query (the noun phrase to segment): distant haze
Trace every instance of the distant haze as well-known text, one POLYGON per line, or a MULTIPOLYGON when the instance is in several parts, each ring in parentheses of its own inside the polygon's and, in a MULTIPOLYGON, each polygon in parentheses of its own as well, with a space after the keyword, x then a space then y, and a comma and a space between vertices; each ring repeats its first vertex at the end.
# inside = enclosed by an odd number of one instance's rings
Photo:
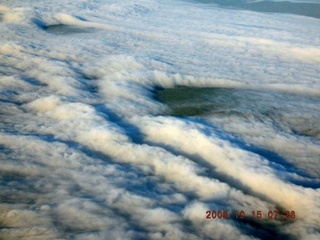
POLYGON ((214 3, 219 4, 222 6, 234 7, 249 10, 261 12, 287 13, 292 14, 303 15, 311 17, 320 18, 320 1, 261 1, 229 0, 196 0, 203 3, 214 3))

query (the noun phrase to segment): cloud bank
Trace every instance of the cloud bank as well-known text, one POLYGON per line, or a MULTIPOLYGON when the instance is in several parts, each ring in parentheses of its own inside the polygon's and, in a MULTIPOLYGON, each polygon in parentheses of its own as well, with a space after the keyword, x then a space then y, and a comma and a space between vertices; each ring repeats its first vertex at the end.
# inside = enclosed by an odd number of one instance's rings
POLYGON ((237 11, 213 6, 209 8, 193 2, 141 0, 130 3, 118 1, 19 1, 2 1, 0 8, 0 106, 0 226, 0 238, 9 239, 219 239, 318 239, 320 234, 319 177, 319 135, 317 122, 319 111, 319 20, 303 16, 237 11), (201 116, 167 116, 171 106, 158 100, 154 90, 178 86, 259 91, 268 92, 266 96, 256 96, 256 104, 248 104, 245 96, 235 107, 234 112, 201 116), (212 218, 212 212, 228 211, 228 218, 212 218), (262 213, 262 219, 252 218, 252 211, 262 213), (268 217, 268 212, 278 211, 283 215, 268 217), (243 104, 250 107, 239 109, 243 104))

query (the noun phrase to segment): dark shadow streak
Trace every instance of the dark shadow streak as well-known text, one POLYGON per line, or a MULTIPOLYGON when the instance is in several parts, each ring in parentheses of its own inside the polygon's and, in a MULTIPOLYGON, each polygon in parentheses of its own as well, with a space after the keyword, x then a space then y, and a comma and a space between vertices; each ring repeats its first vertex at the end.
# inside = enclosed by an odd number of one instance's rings
POLYGON ((254 219, 250 216, 243 219, 237 218, 239 219, 233 219, 237 224, 237 226, 243 233, 247 235, 251 235, 259 239, 264 240, 298 240, 298 238, 288 234, 282 232, 281 229, 284 226, 292 223, 294 221, 290 220, 278 219, 277 220, 269 219, 265 216, 264 219, 254 219))
POLYGON ((197 123, 205 126, 207 128, 201 132, 210 138, 210 133, 213 129, 216 134, 218 134, 220 139, 224 140, 229 142, 236 147, 244 150, 258 155, 267 160, 272 168, 279 174, 282 172, 288 173, 294 173, 304 178, 311 179, 306 181, 291 179, 285 179, 294 184, 305 187, 313 188, 315 189, 320 187, 320 182, 311 182, 311 180, 315 179, 293 165, 287 162, 284 158, 273 152, 263 148, 253 145, 249 145, 240 138, 236 136, 223 132, 213 125, 201 119, 193 117, 181 117, 182 119, 186 119, 191 122, 197 123))
MULTIPOLYGON (((200 156, 195 154, 193 155, 178 150, 171 146, 150 142, 146 142, 151 146, 160 147, 170 152, 175 155, 179 156, 183 156, 187 158, 196 163, 198 163, 210 170, 208 170, 204 176, 216 179, 227 184, 231 187, 235 188, 239 190, 245 194, 256 197, 264 201, 275 204, 273 201, 263 194, 254 192, 253 190, 243 184, 237 179, 231 176, 216 171, 212 165, 211 165, 200 156)), ((249 235, 252 235, 261 239, 273 239, 278 240, 282 239, 295 240, 295 239, 288 235, 281 232, 281 226, 275 223, 271 223, 267 220, 263 222, 259 220, 254 220, 248 218, 239 220, 233 218, 232 220, 242 224, 242 228, 238 226, 241 231, 249 235)), ((220 200, 215 200, 215 204, 221 205, 225 205, 225 198, 220 200)))
MULTIPOLYGON (((26 134, 22 134, 24 136, 30 136, 35 137, 44 141, 52 143, 56 142, 64 144, 69 148, 82 153, 89 157, 100 160, 108 164, 116 165, 120 167, 122 171, 129 172, 133 171, 139 176, 147 176, 142 173, 131 164, 123 163, 116 163, 110 160, 110 157, 98 151, 93 150, 78 143, 73 141, 69 141, 58 139, 53 135, 49 134, 45 135, 41 135, 34 133, 28 133, 26 134)), ((157 197, 157 193, 161 194, 161 192, 155 188, 156 186, 151 180, 147 182, 143 181, 139 183, 142 185, 129 187, 127 185, 121 186, 127 190, 139 195, 153 198, 153 199, 157 197)), ((121 209, 115 208, 109 208, 118 216, 123 217, 126 221, 130 222, 131 227, 136 231, 143 234, 147 234, 149 232, 141 226, 135 221, 131 219, 131 215, 127 213, 122 212, 121 209)), ((64 236, 69 236, 71 237, 82 232, 81 230, 77 229, 71 228, 60 223, 57 219, 58 218, 54 213, 52 216, 54 225, 63 232, 64 236)), ((77 197, 84 199, 88 199, 100 205, 104 205, 105 200, 97 198, 94 196, 86 194, 81 191, 81 187, 77 186, 75 182, 74 190, 72 191, 78 194, 77 197)), ((184 204, 165 204, 161 206, 164 207, 179 214, 185 206, 184 204)), ((185 231, 191 233, 197 231, 193 227, 193 225, 184 225, 185 231)), ((6 148, 0 146, 0 150, 4 150, 6 148)), ((194 195, 190 201, 195 200, 195 196, 194 195)), ((122 122, 121 126, 128 126, 122 122)), ((19 133, 10 133, 13 135, 17 134, 22 135, 19 133)), ((141 235, 138 239, 149 239, 147 238, 141 238, 141 235)), ((162 180, 160 177, 160 183, 162 180)), ((186 224, 185 220, 183 224, 186 224)))
POLYGON ((136 144, 143 144, 143 137, 139 129, 139 128, 132 124, 125 121, 115 113, 108 109, 106 105, 95 105, 97 106, 93 106, 97 112, 103 113, 100 116, 104 117, 107 121, 110 121, 114 123, 124 130, 126 135, 131 138, 132 141, 136 144))

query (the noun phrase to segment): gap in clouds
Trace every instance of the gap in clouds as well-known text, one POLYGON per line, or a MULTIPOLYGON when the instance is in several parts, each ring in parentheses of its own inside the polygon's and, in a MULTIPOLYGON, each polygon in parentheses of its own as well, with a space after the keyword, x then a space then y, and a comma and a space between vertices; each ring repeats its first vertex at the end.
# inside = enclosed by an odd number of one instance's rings
POLYGON ((87 33, 92 33, 97 30, 93 28, 87 28, 76 26, 68 25, 58 24, 56 25, 51 25, 47 27, 46 27, 43 29, 49 33, 51 33, 57 35, 65 35, 87 33))
MULTIPOLYGON (((221 119, 225 122, 229 119, 243 119, 240 121, 253 122, 257 122, 262 125, 270 123, 279 132, 283 132, 303 141, 309 141, 316 144, 319 140, 320 125, 318 121, 320 115, 316 107, 318 101, 318 97, 302 96, 286 93, 248 89, 218 88, 208 88, 177 87, 165 89, 161 88, 155 90, 157 100, 167 104, 171 108, 163 114, 180 117, 182 116, 193 117, 199 117, 214 124, 220 124, 215 119, 221 119), (306 108, 310 111, 313 108, 312 114, 304 114, 302 110, 306 108)), ((247 129, 246 133, 234 133, 234 137, 226 139, 241 148, 259 155, 268 160, 273 168, 277 171, 293 174, 297 174, 305 179, 305 181, 290 179, 301 186, 316 188, 320 186, 316 176, 312 176, 308 170, 299 168, 295 161, 288 161, 291 155, 284 155, 267 146, 257 144, 253 141, 247 141, 243 138, 244 134, 250 134, 247 129)), ((317 158, 316 151, 314 155, 310 155, 311 158, 317 158)), ((260 131, 261 137, 265 134, 260 131)), ((311 170, 310 166, 306 166, 311 170)))

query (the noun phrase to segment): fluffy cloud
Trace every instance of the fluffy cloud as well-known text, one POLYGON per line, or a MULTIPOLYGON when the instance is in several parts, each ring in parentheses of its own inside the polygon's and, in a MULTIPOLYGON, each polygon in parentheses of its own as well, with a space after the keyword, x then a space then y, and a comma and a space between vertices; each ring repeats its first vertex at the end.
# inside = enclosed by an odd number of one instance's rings
POLYGON ((0 44, 0 171, 1 175, 0 198, 0 238, 50 239, 63 238, 88 239, 235 239, 254 239, 275 237, 308 239, 319 235, 319 198, 317 161, 319 153, 319 138, 317 130, 318 109, 316 103, 319 94, 318 71, 319 58, 318 43, 319 21, 308 17, 273 14, 263 14, 212 7, 208 8, 189 2, 142 0, 131 3, 116 1, 27 1, 5 1, 0 7, 0 30, 2 38, 0 44), (263 89, 272 92, 276 90, 290 92, 293 101, 272 99, 276 105, 257 103, 257 108, 268 106, 288 109, 282 116, 259 119, 245 115, 209 116, 203 118, 159 116, 169 112, 169 107, 158 101, 154 89, 179 86, 263 89), (293 221, 264 219, 260 221, 249 217, 251 211, 263 211, 264 215, 274 209, 296 211, 296 217, 293 221), (208 210, 246 211, 246 219, 240 220, 235 218, 210 220, 204 218, 208 210), (256 150, 252 145, 271 152, 271 157, 256 150), (309 99, 302 101, 300 94, 309 99))

